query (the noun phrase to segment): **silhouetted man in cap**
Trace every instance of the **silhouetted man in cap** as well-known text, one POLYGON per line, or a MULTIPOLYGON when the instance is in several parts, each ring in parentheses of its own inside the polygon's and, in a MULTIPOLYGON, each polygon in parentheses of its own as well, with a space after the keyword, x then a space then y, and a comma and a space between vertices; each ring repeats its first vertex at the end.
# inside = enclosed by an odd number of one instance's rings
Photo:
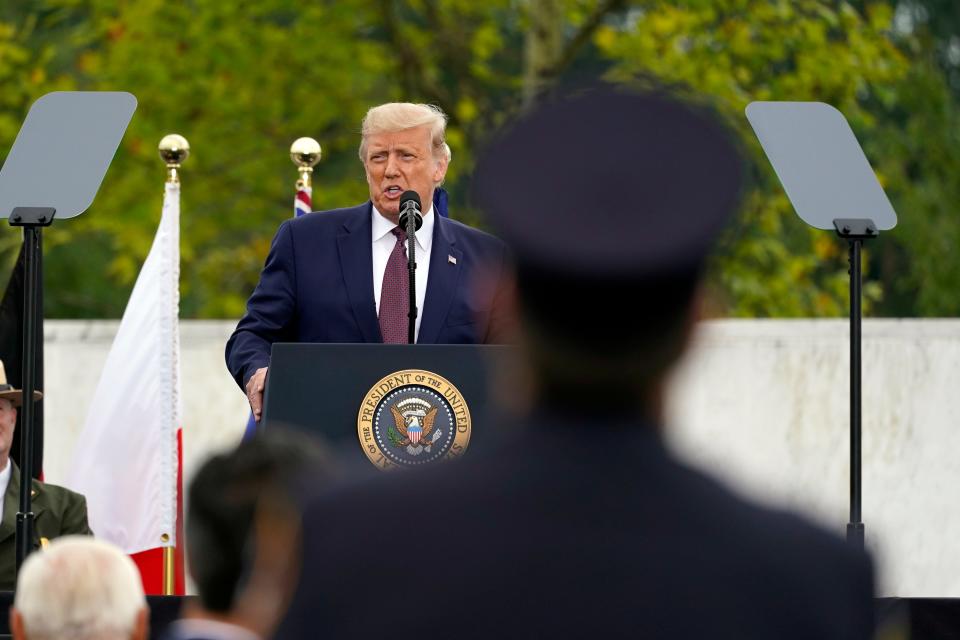
POLYGON ((660 439, 664 379, 685 348, 695 319, 696 294, 706 255, 737 204, 742 161, 723 126, 706 111, 658 94, 598 89, 543 104, 494 141, 477 163, 476 186, 480 204, 514 252, 522 353, 529 369, 531 410, 494 449, 470 451, 458 462, 414 472, 396 473, 315 502, 305 515, 304 575, 280 637, 568 637, 833 639, 870 637, 872 628, 872 573, 868 557, 796 517, 751 505, 708 477, 676 460, 660 439))
POLYGON ((299 567, 299 512, 296 502, 300 477, 309 470, 313 486, 327 483, 332 474, 324 447, 306 434, 273 426, 242 442, 236 448, 207 459, 190 483, 185 535, 189 550, 188 567, 197 589, 197 598, 187 603, 182 613, 183 617, 169 628, 163 640, 257 640, 270 637, 288 602, 299 567))

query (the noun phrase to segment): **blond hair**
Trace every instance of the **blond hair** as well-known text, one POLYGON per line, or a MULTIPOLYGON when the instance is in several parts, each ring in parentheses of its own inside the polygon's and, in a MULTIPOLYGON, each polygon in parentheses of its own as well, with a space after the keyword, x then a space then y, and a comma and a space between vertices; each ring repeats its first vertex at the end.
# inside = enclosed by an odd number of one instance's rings
POLYGON ((359 156, 362 162, 366 161, 365 155, 368 136, 383 133, 391 133, 428 125, 430 129, 432 151, 435 158, 444 158, 448 163, 451 158, 450 150, 445 141, 445 130, 447 122, 447 116, 440 108, 434 105, 413 103, 387 103, 369 109, 362 123, 359 156))

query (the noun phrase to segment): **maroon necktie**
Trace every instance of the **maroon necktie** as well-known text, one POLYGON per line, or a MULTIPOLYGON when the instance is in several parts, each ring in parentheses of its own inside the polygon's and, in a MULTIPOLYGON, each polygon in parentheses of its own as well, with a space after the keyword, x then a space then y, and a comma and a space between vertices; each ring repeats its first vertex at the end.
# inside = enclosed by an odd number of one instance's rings
POLYGON ((379 323, 384 343, 404 344, 408 342, 409 317, 409 285, 408 264, 406 252, 406 233, 400 227, 396 227, 390 232, 398 239, 389 257, 383 277, 379 310, 379 323))

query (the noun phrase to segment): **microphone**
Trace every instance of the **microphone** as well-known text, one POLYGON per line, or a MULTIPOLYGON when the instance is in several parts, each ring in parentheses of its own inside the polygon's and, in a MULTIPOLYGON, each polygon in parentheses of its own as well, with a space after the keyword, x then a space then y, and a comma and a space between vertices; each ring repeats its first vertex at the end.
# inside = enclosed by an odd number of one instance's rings
POLYGON ((414 216, 415 231, 422 227, 423 221, 421 210, 421 201, 418 193, 413 190, 408 190, 401 195, 400 202, 400 208, 399 225, 403 230, 408 230, 408 219, 411 214, 414 216))
POLYGON ((407 241, 408 274, 409 282, 408 344, 414 344, 416 320, 418 314, 416 294, 416 263, 415 252, 416 248, 415 231, 420 229, 423 223, 421 212, 421 201, 418 193, 413 190, 407 190, 400 197, 400 207, 399 226, 406 231, 407 241))

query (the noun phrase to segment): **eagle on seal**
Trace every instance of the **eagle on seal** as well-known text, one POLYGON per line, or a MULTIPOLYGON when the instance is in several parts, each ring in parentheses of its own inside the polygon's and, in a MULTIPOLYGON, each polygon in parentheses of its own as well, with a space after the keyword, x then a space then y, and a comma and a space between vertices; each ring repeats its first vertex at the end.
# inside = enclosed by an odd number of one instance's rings
POLYGON ((426 411, 414 409, 415 410, 400 411, 399 404, 390 406, 396 429, 402 438, 398 446, 403 447, 411 446, 418 447, 421 440, 425 440, 425 444, 429 444, 428 436, 433 430, 438 411, 438 407, 431 407, 426 411))

